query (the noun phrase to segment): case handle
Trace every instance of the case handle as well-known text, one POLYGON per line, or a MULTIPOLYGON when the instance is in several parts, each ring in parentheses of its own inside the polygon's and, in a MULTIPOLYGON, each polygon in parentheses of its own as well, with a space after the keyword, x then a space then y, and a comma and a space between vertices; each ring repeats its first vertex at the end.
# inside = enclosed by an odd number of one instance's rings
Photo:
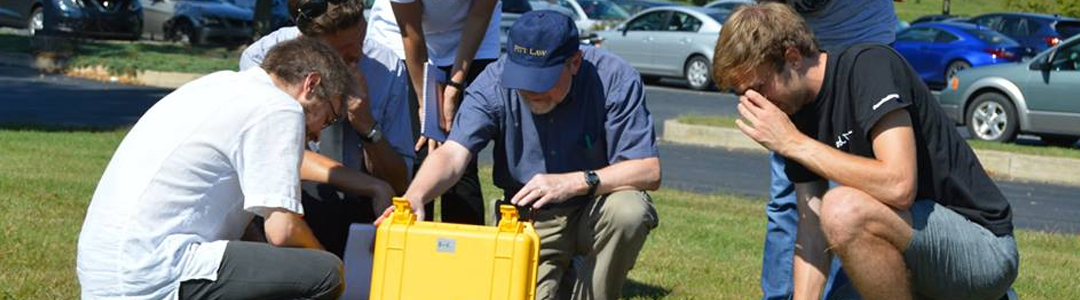
POLYGON ((412 212, 409 201, 405 198, 399 197, 394 197, 392 201, 395 208, 392 214, 392 223, 413 224, 416 220, 416 215, 412 212))
POLYGON ((519 233, 523 231, 524 225, 523 223, 519 222, 519 213, 517 208, 512 205, 501 205, 499 206, 501 217, 498 226, 500 231, 519 233))

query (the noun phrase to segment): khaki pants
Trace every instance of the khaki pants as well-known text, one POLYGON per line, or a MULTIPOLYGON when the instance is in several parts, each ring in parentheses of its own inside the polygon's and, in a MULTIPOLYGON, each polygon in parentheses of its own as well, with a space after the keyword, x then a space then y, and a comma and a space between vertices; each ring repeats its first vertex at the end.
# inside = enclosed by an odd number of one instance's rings
POLYGON ((534 211, 535 228, 541 240, 538 275, 537 299, 616 299, 620 297, 622 287, 628 273, 632 268, 650 230, 658 226, 658 218, 649 195, 641 191, 621 191, 598 197, 589 203, 573 206, 548 208, 534 211), (579 255, 584 259, 576 272, 571 286, 559 287, 564 274, 571 266, 571 259, 579 255))

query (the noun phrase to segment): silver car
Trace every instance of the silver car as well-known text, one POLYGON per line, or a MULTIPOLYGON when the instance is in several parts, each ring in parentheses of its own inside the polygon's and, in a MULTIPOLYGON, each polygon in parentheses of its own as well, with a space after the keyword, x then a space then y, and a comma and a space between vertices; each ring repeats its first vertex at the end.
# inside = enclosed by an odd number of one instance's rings
POLYGON ((643 77, 646 82, 654 82, 662 77, 674 77, 686 79, 690 88, 697 90, 704 90, 713 87, 710 75, 714 49, 722 25, 731 11, 696 7, 669 6, 647 9, 640 12, 614 29, 597 33, 602 40, 601 46, 626 59, 643 77))
POLYGON ((1076 36, 1037 55, 1034 59, 1018 63, 997 65, 965 70, 950 78, 946 89, 942 91, 940 102, 945 112, 960 125, 968 125, 970 136, 983 140, 1005 142, 1011 141, 1020 133, 1031 133, 1039 136, 1047 143, 1057 145, 1074 145, 1080 136, 1080 36, 1076 36))

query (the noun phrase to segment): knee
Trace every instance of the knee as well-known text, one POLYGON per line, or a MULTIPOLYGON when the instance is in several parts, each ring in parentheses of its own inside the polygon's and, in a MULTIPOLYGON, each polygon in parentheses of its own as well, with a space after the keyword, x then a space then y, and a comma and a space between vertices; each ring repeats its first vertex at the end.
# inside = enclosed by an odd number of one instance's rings
POLYGON ((603 225, 609 229, 617 232, 621 232, 625 235, 627 234, 646 233, 657 225, 657 217, 647 195, 643 192, 637 191, 618 191, 607 196, 603 205, 603 225))
POLYGON ((343 269, 343 264, 339 258, 330 252, 319 251, 319 254, 313 257, 311 264, 319 269, 324 275, 321 281, 317 282, 314 287, 314 294, 316 299, 338 299, 344 292, 345 287, 343 269))
POLYGON ((868 215, 868 211, 865 206, 866 194, 853 188, 841 186, 832 189, 826 193, 823 199, 820 211, 820 224, 830 247, 836 250, 840 250, 852 244, 860 233, 864 231, 868 215))

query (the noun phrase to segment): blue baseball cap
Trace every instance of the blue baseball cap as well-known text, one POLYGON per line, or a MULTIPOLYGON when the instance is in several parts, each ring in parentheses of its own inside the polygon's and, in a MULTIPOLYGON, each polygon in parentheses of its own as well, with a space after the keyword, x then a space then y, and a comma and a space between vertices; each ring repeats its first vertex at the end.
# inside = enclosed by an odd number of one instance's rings
POLYGON ((575 24, 571 18, 559 12, 550 10, 538 10, 525 13, 509 28, 506 54, 508 58, 503 67, 502 82, 504 87, 535 92, 544 92, 552 89, 558 80, 566 60, 576 54, 579 50, 579 34, 575 24))

